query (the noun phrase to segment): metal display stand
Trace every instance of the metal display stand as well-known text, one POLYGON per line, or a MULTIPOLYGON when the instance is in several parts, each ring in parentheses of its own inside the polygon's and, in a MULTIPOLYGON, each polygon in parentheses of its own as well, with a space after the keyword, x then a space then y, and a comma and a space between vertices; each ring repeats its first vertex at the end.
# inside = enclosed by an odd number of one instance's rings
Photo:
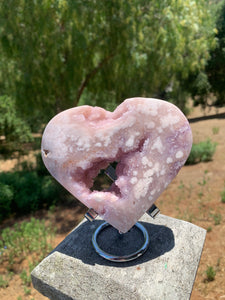
MULTIPOLYGON (((125 262, 133 260, 139 257, 143 254, 144 254, 147 249, 149 245, 149 236, 147 231, 144 226, 137 222, 135 225, 142 233, 143 234, 144 242, 142 246, 137 250, 134 252, 130 254, 122 255, 114 255, 106 252, 102 249, 100 247, 97 241, 98 236, 101 232, 103 230, 107 227, 111 225, 106 222, 104 222, 96 229, 92 237, 92 243, 95 250, 100 256, 108 260, 116 262, 125 262)), ((124 234, 118 233, 119 234, 123 235, 124 234)))
MULTIPOLYGON (((108 260, 116 262, 125 262, 133 260, 139 257, 143 254, 144 254, 147 249, 149 245, 149 236, 147 231, 144 226, 137 222, 134 226, 138 228, 142 233, 143 234, 144 242, 140 247, 139 249, 132 253, 123 255, 113 255, 115 254, 105 252, 98 244, 97 240, 98 236, 106 227, 111 226, 111 225, 106 222, 102 224, 95 230, 95 231, 92 237, 92 243, 95 250, 100 256, 108 260)), ((110 164, 107 169, 106 169, 104 173, 114 182, 117 178, 115 170, 110 164)), ((95 219, 98 215, 93 208, 90 208, 86 214, 85 215, 86 219, 91 222, 95 219)), ((160 210, 154 205, 152 205, 150 209, 146 212, 153 218, 155 218, 160 212, 160 210)), ((124 233, 118 232, 121 236, 122 238, 124 233)))

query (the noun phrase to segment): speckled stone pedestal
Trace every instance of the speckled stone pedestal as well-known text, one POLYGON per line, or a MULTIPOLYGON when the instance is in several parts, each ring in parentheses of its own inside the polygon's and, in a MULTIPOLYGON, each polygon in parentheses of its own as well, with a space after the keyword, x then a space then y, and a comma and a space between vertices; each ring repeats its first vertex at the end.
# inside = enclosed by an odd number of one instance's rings
MULTIPOLYGON (((125 263, 117 263, 108 261, 100 257, 95 251, 91 243, 93 231, 104 221, 96 220, 91 223, 84 220, 55 248, 53 252, 40 263, 32 272, 32 281, 35 288, 41 293, 52 300, 87 300, 91 299, 106 300, 136 300, 141 299, 150 300, 178 300, 189 299, 191 294, 205 239, 206 231, 196 225, 160 214, 154 220, 145 214, 140 221, 147 228, 150 238, 149 248, 144 255, 133 261, 125 263)), ((132 252, 143 243, 141 233, 133 228, 122 237, 118 235, 113 228, 108 228, 109 232, 102 232, 99 238, 99 243, 106 250, 118 255, 132 252)))

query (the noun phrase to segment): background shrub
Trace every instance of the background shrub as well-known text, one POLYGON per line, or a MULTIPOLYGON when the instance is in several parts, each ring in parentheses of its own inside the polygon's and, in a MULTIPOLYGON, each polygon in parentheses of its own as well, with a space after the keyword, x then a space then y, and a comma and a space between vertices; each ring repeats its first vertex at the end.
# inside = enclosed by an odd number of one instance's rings
POLYGON ((38 204, 40 195, 41 187, 41 178, 39 178, 35 172, 21 172, 17 171, 15 172, 4 172, 0 173, 0 182, 4 183, 4 184, 9 186, 12 191, 13 189, 13 197, 11 203, 11 212, 23 213, 27 213, 35 210, 40 207, 38 204))
POLYGON ((17 215, 25 214, 36 211, 38 209, 43 208, 47 208, 58 203, 60 199, 64 199, 68 197, 69 193, 49 174, 42 161, 40 154, 36 156, 36 164, 24 163, 18 164, 16 168, 13 172, 0 172, 0 221, 9 216, 9 214, 15 213, 17 215))
POLYGON ((35 169, 38 175, 41 176, 49 175, 49 173, 43 162, 42 158, 41 153, 37 153, 39 154, 36 154, 36 167, 35 169))
POLYGON ((5 95, 0 97, 0 136, 4 136, 4 138, 1 142, 0 146, 1 152, 13 151, 14 150, 20 148, 22 143, 26 143, 33 140, 30 128, 27 124, 17 113, 15 102, 13 99, 5 95))
POLYGON ((0 221, 1 221, 10 214, 11 209, 11 205, 13 197, 13 188, 8 185, 4 184, 0 182, 0 221))
POLYGON ((190 164, 195 164, 200 162, 204 162, 211 161, 216 149, 217 143, 213 143, 209 138, 208 140, 201 142, 197 144, 193 144, 192 147, 191 151, 186 163, 187 164, 192 165, 190 164))
POLYGON ((1 209, 1 220, 9 215, 9 213, 24 214, 36 211, 36 210, 44 207, 48 207, 52 205, 57 203, 64 190, 50 175, 46 176, 40 176, 34 171, 22 172, 24 171, 17 171, 15 172, 4 172, 0 173, 0 177, 1 189, 0 196, 1 200, 0 204, 3 209, 1 209))

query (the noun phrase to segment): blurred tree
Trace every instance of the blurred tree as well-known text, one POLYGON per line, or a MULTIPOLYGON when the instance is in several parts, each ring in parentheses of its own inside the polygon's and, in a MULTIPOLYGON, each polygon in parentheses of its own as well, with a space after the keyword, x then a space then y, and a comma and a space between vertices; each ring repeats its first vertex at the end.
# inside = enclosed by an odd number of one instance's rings
POLYGON ((216 41, 217 41, 216 46, 211 49, 209 58, 206 65, 205 69, 195 72, 191 73, 183 83, 181 88, 186 90, 190 92, 194 100, 194 104, 197 106, 199 104, 204 107, 209 106, 221 106, 225 105, 225 39, 225 0, 212 0, 217 4, 213 6, 214 10, 213 13, 215 15, 216 23, 216 28, 214 29, 216 41))
POLYGON ((162 91, 172 91, 170 95, 178 106, 185 108, 185 96, 182 92, 180 86, 190 73, 199 72, 204 68, 209 55, 209 51, 214 44, 214 23, 210 13, 209 0, 166 0, 162 1, 154 0, 117 0, 103 1, 85 0, 1 0, 0 7, 0 95, 7 95, 16 100, 17 110, 20 115, 25 117, 34 130, 39 128, 40 124, 47 121, 55 114, 60 111, 79 104, 89 104, 102 106, 108 109, 112 109, 120 102, 129 97, 140 96, 163 96, 162 91))
POLYGON ((0 150, 2 150, 1 147, 3 143, 3 146, 5 142, 13 149, 12 145, 18 147, 20 143, 24 143, 32 141, 32 137, 29 126, 26 123, 26 122, 17 116, 16 111, 15 100, 14 102, 11 98, 4 96, 0 96, 0 136, 5 138, 4 139, 0 139, 0 150))
POLYGON ((223 1, 222 6, 220 4, 217 14, 217 32, 216 37, 218 40, 218 44, 216 48, 211 52, 211 57, 207 65, 206 70, 210 87, 210 92, 214 93, 215 99, 212 105, 221 106, 225 105, 225 1, 223 1))

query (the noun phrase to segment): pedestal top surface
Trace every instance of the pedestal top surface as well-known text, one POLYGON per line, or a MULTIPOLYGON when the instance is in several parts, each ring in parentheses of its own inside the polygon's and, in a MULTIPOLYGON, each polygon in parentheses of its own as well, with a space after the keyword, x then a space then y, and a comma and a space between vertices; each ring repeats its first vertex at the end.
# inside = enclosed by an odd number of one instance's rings
MULTIPOLYGON (((122 263, 110 262, 99 256, 95 251, 90 240, 95 230, 103 221, 97 220, 90 222, 84 220, 54 249, 52 253, 41 262, 32 272, 32 279, 34 287, 44 295, 51 299, 73 299, 75 300, 104 299, 116 300, 125 299, 181 300, 190 298, 204 243, 206 232, 205 230, 197 226, 187 222, 169 217, 159 214, 156 219, 152 219, 148 215, 144 215, 140 221, 146 228, 149 234, 150 240, 150 244, 148 249, 145 254, 133 261, 122 263)), ((132 231, 127 234, 124 241, 114 235, 114 233, 105 235, 99 242, 109 250, 117 252, 122 242, 123 250, 132 252, 142 242, 138 232, 132 231)))

